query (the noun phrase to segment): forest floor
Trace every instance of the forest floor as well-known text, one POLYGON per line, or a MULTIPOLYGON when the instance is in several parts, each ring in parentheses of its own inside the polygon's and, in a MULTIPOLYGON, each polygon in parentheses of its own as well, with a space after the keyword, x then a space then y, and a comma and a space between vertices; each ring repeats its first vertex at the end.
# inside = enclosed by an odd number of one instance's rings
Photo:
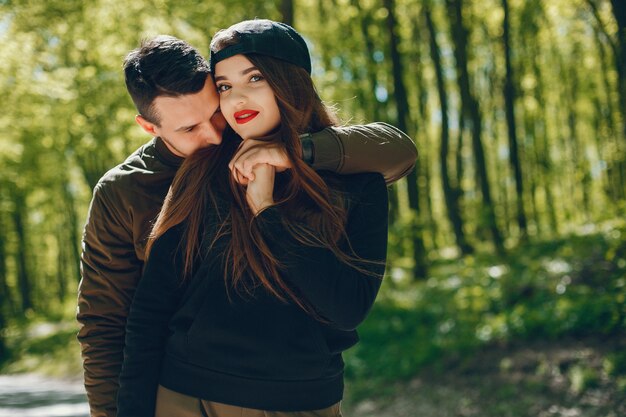
MULTIPOLYGON (((424 368, 410 379, 392 382, 348 380, 343 410, 344 417, 572 417, 626 417, 626 377, 615 377, 616 371, 610 364, 624 362, 607 360, 617 355, 624 356, 626 351, 626 337, 615 337, 602 340, 595 337, 580 340, 566 339, 539 342, 535 341, 498 346, 494 345, 478 350, 471 355, 457 360, 444 360, 431 368, 424 368)), ((0 368, 0 374, 44 372, 49 377, 69 379, 79 384, 81 379, 80 360, 73 325, 36 325, 23 340, 21 355, 0 368)), ((623 370, 617 370, 623 376, 623 370)))
POLYGON ((600 341, 592 339, 579 341, 570 339, 565 341, 532 342, 517 346, 485 348, 461 363, 447 365, 444 370, 424 370, 410 380, 394 383, 390 394, 357 401, 350 401, 350 383, 347 388, 347 400, 343 407, 345 417, 585 417, 611 417, 626 416, 626 379, 608 378, 606 357, 623 351, 623 341, 614 340, 600 341))

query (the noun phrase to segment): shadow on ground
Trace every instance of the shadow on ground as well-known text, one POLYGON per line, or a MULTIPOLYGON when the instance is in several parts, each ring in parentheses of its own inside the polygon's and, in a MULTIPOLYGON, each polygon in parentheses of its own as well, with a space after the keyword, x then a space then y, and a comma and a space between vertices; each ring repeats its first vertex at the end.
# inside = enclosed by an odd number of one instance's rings
POLYGON ((611 356, 624 351, 624 340, 580 341, 568 339, 563 341, 526 343, 522 346, 492 347, 479 351, 464 363, 451 363, 446 365, 447 371, 429 369, 423 371, 416 377, 406 382, 393 384, 394 394, 380 398, 373 397, 354 404, 347 401, 344 405, 344 416, 349 417, 497 417, 611 417, 626 416, 626 379, 611 377, 611 356))

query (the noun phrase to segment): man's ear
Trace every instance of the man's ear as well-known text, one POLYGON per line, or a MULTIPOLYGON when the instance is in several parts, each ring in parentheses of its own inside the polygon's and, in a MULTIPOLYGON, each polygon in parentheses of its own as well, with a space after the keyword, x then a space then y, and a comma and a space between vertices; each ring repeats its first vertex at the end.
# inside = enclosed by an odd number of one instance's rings
POLYGON ((149 121, 140 115, 136 115, 135 120, 142 128, 143 130, 152 136, 158 136, 156 130, 158 127, 153 123, 149 121))

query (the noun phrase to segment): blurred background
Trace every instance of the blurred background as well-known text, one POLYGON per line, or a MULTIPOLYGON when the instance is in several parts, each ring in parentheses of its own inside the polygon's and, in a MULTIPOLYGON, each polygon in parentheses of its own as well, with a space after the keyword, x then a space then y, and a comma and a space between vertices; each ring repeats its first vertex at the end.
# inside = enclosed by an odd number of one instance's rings
POLYGON ((149 139, 134 122, 135 109, 125 90, 122 69, 123 57, 144 38, 164 33, 180 37, 206 53, 213 33, 238 21, 258 17, 288 22, 307 38, 314 60, 313 76, 322 99, 337 106, 347 124, 385 121, 401 128, 415 140, 421 156, 413 173, 390 188, 391 212, 389 263, 382 291, 372 313, 360 329, 361 343, 347 353, 345 416, 626 416, 626 4, 621 0, 280 0, 271 1, 123 0, 0 1, 0 272, 0 416, 86 417, 75 311, 81 237, 92 189, 101 175, 149 139))

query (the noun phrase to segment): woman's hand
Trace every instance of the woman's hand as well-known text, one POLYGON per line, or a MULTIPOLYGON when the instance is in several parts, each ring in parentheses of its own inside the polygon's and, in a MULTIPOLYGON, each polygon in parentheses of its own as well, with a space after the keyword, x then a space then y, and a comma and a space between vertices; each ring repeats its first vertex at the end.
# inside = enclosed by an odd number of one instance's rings
POLYGON ((254 176, 254 180, 249 180, 246 191, 246 199, 252 211, 255 216, 263 209, 274 204, 273 194, 275 174, 276 168, 269 164, 265 163, 255 164, 252 170, 254 176))
POLYGON ((287 155, 284 146, 278 143, 270 143, 258 140, 248 139, 243 141, 236 153, 230 162, 229 167, 233 176, 238 183, 242 185, 246 185, 255 178, 254 171, 255 167, 260 164, 268 164, 274 166, 277 172, 281 172, 292 167, 287 155))

